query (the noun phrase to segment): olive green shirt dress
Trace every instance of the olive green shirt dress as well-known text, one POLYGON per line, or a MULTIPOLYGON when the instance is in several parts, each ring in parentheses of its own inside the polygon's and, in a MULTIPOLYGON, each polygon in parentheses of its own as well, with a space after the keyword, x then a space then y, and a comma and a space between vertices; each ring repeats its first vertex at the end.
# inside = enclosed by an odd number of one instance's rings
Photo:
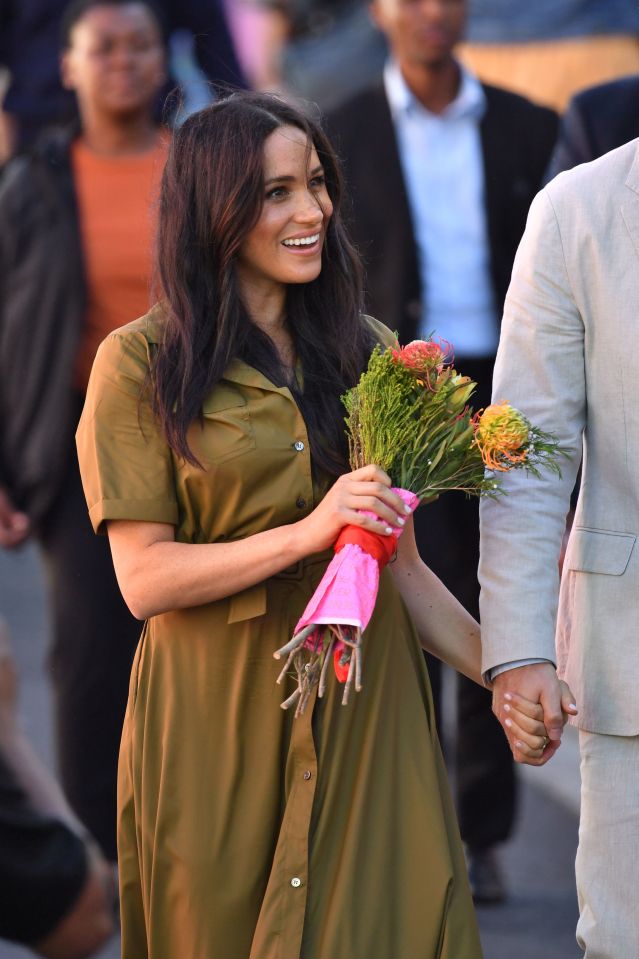
MULTIPOLYGON (((376 610, 364 637, 363 690, 342 707, 340 686, 331 674, 325 698, 312 702, 299 720, 279 706, 294 685, 275 685, 281 665, 272 655, 290 636, 331 555, 313 555, 252 588, 217 602, 158 615, 145 622, 133 668, 119 764, 119 855, 123 959, 480 959, 481 951, 458 830, 436 733, 429 683, 418 639, 388 567, 382 574, 376 610)), ((173 454, 141 394, 162 321, 158 307, 145 317, 111 334, 101 345, 93 370, 77 438, 84 487, 94 528, 102 532, 107 519, 128 519, 173 524, 177 541, 193 544, 233 541, 301 519, 314 508, 324 491, 313 483, 306 425, 290 393, 241 361, 234 360, 204 403, 202 423, 193 423, 188 439, 205 468, 189 466, 173 454)), ((393 340, 387 328, 369 318, 381 342, 393 340)))

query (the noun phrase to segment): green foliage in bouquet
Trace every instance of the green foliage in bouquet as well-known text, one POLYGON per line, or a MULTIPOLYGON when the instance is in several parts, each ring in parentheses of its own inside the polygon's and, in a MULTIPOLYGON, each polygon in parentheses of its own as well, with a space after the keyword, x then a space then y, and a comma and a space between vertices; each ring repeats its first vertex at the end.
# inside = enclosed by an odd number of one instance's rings
POLYGON ((523 415, 506 404, 494 406, 475 416, 468 402, 477 386, 470 378, 460 375, 447 360, 447 345, 431 341, 415 341, 400 350, 376 348, 358 384, 341 398, 347 410, 346 421, 352 469, 373 463, 383 468, 389 475, 394 486, 412 491, 425 503, 448 490, 461 490, 471 495, 496 495, 500 489, 494 475, 486 475, 486 465, 497 472, 521 466, 536 473, 538 465, 547 466, 558 473, 557 454, 563 452, 552 436, 532 427, 523 415))

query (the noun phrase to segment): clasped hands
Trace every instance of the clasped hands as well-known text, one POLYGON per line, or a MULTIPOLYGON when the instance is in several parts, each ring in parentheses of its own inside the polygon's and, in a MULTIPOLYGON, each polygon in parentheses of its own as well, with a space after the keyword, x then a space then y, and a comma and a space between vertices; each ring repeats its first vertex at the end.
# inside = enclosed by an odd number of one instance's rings
POLYGON ((532 664, 507 670, 496 676, 493 682, 493 711, 503 727, 514 758, 516 762, 539 766, 544 765, 555 753, 559 747, 564 726, 569 716, 576 715, 578 711, 568 685, 557 677, 556 669, 550 662, 532 664))

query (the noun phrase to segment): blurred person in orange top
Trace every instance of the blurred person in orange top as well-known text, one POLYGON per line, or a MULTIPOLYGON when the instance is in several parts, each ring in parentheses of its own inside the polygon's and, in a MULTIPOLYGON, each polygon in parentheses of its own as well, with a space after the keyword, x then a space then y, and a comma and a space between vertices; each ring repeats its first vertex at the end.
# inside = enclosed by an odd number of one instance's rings
POLYGON ((63 26, 61 68, 64 85, 77 95, 80 128, 55 130, 30 152, 8 163, 0 184, 0 282, 3 292, 0 313, 0 546, 16 547, 33 533, 41 545, 47 573, 53 623, 52 669, 60 772, 70 802, 110 859, 115 859, 115 789, 118 746, 137 628, 119 594, 107 546, 91 535, 72 441, 95 351, 108 332, 148 310, 156 194, 166 154, 169 136, 153 122, 155 101, 165 81, 165 46, 160 15, 148 0, 77 0, 68 7, 63 26))

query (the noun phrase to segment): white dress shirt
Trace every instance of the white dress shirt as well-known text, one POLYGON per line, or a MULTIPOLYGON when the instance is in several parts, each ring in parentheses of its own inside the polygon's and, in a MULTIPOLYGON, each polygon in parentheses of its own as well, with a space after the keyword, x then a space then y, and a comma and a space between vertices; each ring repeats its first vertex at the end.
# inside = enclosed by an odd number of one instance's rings
POLYGON ((484 174, 479 125, 486 107, 483 89, 475 77, 462 68, 459 94, 440 115, 431 113, 414 96, 406 84, 397 63, 391 60, 385 67, 384 84, 396 132, 402 169, 408 196, 417 248, 422 292, 421 338, 433 332, 452 343, 457 357, 478 358, 494 356, 498 342, 498 324, 490 266, 485 203, 484 174))

